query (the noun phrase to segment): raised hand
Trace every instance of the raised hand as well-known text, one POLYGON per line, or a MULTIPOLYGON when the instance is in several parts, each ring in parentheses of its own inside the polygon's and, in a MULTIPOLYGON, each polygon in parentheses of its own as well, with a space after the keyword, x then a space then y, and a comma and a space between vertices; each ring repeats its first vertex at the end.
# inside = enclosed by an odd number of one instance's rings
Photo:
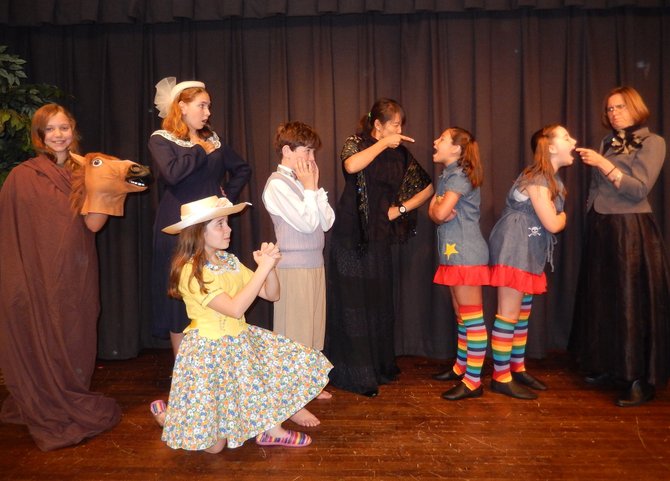
POLYGON ((266 268, 270 270, 275 267, 281 258, 281 254, 278 246, 273 243, 262 242, 260 249, 253 252, 254 261, 255 261, 259 268, 266 268))
POLYGON ((576 148, 576 150, 585 164, 596 167, 599 167, 602 162, 608 162, 605 158, 594 150, 586 148, 576 148))
POLYGON ((309 160, 302 160, 297 163, 294 170, 297 178, 302 184, 305 189, 310 190, 318 190, 319 169, 315 161, 309 160))
POLYGON ((400 143, 404 141, 409 142, 416 142, 413 138, 400 134, 394 134, 384 137, 384 139, 387 143, 387 147, 395 149, 400 145, 400 143))

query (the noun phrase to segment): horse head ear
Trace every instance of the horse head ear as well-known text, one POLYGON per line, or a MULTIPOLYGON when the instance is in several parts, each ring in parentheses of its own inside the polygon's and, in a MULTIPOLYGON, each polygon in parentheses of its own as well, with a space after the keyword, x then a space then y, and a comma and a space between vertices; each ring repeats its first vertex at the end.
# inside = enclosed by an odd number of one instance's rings
POLYGON ((73 161, 81 167, 85 166, 86 158, 81 156, 81 155, 71 152, 70 151, 70 155, 73 161))

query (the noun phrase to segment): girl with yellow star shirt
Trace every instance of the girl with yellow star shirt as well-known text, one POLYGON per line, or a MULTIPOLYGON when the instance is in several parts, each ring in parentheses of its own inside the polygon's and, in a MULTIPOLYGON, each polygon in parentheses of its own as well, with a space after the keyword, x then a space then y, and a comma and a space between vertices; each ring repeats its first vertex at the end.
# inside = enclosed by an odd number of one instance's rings
POLYGON ((445 165, 435 195, 432 199, 429 208, 429 217, 437 224, 438 244, 440 263, 434 277, 434 283, 449 286, 458 325, 458 344, 457 357, 453 367, 432 377, 439 380, 462 381, 441 395, 444 399, 453 400, 482 396, 481 371, 487 345, 487 333, 483 315, 481 285, 489 285, 488 247, 479 227, 480 209, 480 187, 483 177, 478 144, 471 133, 458 127, 446 129, 434 142, 433 162, 445 165))
POLYGON ((498 308, 491 336, 491 345, 494 363, 491 390, 518 399, 534 399, 538 396, 526 387, 536 390, 547 390, 546 385, 526 372, 524 361, 528 324, 533 295, 546 292, 546 277, 544 270, 547 261, 553 266, 553 249, 556 242, 555 234, 563 230, 566 224, 566 215, 564 211, 565 188, 557 172, 561 167, 571 165, 576 142, 564 127, 554 124, 540 129, 532 137, 533 162, 519 176, 508 193, 505 209, 492 231, 489 240, 491 273, 491 286, 498 286, 498 308))

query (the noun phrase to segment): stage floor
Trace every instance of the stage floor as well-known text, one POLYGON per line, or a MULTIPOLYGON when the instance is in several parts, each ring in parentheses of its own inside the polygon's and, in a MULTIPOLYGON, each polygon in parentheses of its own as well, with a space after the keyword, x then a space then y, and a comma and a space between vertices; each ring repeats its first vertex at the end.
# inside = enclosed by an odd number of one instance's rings
MULTIPOLYGON (((116 398, 123 410, 123 419, 116 428, 74 447, 46 453, 35 448, 24 426, 0 424, 0 480, 121 480, 125 481, 214 480, 304 481, 321 480, 424 480, 450 479, 469 480, 651 480, 670 479, 670 390, 659 391, 655 400, 637 408, 618 408, 612 403, 618 391, 587 388, 565 353, 552 353, 546 360, 528 362, 528 370, 550 387, 534 401, 518 401, 488 390, 491 368, 489 360, 485 366, 483 397, 450 403, 439 396, 453 384, 431 380, 431 376, 447 363, 418 357, 400 357, 399 362, 402 372, 397 382, 382 387, 378 397, 370 399, 332 388, 333 399, 310 402, 309 409, 321 419, 321 426, 303 429, 315 438, 312 446, 302 449, 262 448, 250 440, 237 450, 226 449, 218 455, 171 450, 160 439, 160 429, 154 422, 149 411, 150 401, 168 396, 172 359, 171 350, 152 350, 128 361, 100 361, 94 379, 94 389, 116 398)), ((0 385, 0 399, 4 399, 8 391, 0 385)), ((285 427, 296 428, 292 422, 286 422, 285 427)))

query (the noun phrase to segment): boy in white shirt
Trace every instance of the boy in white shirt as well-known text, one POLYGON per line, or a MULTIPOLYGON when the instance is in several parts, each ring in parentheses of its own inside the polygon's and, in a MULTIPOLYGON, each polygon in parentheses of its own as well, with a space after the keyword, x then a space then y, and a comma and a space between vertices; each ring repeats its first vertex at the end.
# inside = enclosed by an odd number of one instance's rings
MULTIPOLYGON (((280 300, 274 303, 274 332, 316 349, 322 350, 325 336, 326 298, 324 262, 323 258, 324 234, 333 224, 336 215, 328 202, 326 191, 318 186, 319 170, 313 153, 322 145, 318 134, 309 126, 301 122, 289 122, 278 127, 273 145, 280 159, 277 171, 270 175, 262 195, 263 202, 272 219, 278 246, 282 253, 282 258, 277 267, 281 288, 280 300)), ((331 397, 325 391, 319 397, 331 397)))

